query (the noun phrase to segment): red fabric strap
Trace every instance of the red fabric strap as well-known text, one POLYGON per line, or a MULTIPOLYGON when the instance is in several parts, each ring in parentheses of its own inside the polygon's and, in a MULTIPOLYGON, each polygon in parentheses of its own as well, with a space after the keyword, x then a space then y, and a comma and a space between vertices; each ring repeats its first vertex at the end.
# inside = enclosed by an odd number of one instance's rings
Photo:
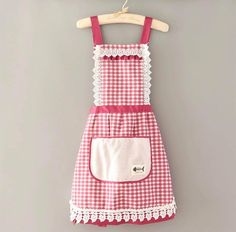
MULTIPOLYGON (((92 31, 93 35, 93 39, 94 45, 101 44, 103 44, 103 41, 101 29, 99 23, 98 16, 91 16, 90 19, 91 19, 92 31)), ((141 38, 140 43, 147 43, 149 42, 151 29, 152 19, 151 17, 146 16, 144 22, 142 34, 141 38)))
POLYGON ((91 16, 90 19, 91 19, 92 31, 93 35, 93 39, 94 45, 98 44, 102 44, 103 42, 101 30, 99 23, 98 18, 97 16, 91 16))
POLYGON ((151 27, 152 23, 152 18, 147 16, 146 15, 144 22, 142 34, 140 42, 140 43, 144 44, 142 43, 148 43, 150 38, 151 27))

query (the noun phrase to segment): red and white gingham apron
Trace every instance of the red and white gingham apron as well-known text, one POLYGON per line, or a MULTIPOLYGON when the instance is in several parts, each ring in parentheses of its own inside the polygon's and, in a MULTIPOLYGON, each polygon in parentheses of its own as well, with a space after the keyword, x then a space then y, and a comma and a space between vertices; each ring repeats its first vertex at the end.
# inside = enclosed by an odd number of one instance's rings
POLYGON ((171 177, 167 158, 160 131, 150 101, 150 55, 148 48, 152 21, 152 17, 145 17, 140 43, 128 44, 104 44, 97 15, 91 17, 94 46, 94 57, 95 62, 94 73, 94 105, 91 107, 76 161, 70 203, 70 218, 73 223, 84 223, 95 224, 100 226, 113 225, 124 223, 143 224, 162 221, 174 218, 176 211, 176 206, 172 188, 171 177))

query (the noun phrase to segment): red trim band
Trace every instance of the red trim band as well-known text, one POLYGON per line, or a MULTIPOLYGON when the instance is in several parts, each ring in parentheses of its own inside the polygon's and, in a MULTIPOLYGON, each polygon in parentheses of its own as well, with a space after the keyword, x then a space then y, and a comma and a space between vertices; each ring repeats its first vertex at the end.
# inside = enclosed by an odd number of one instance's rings
POLYGON ((110 105, 96 106, 92 106, 90 109, 90 113, 127 113, 144 112, 153 112, 152 107, 149 103, 149 105, 110 105))

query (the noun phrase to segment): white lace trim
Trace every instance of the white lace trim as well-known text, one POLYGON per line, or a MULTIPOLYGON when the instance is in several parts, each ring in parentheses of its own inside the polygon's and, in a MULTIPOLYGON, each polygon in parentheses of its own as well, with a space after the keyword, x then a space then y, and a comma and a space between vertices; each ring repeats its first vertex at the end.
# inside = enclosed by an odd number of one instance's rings
POLYGON ((101 57, 106 56, 110 57, 113 56, 113 57, 118 56, 123 56, 136 55, 140 57, 144 57, 146 53, 147 48, 148 50, 148 45, 146 44, 141 44, 137 47, 133 47, 131 48, 125 47, 127 48, 116 47, 118 48, 113 48, 103 47, 103 45, 97 45, 96 44, 94 53, 101 57))
POLYGON ((149 48, 145 49, 145 53, 143 61, 143 77, 144 85, 143 83, 144 89, 144 104, 150 104, 150 99, 151 89, 150 91, 151 83, 151 62, 150 53, 148 49, 149 48))
POLYGON ((102 105, 102 83, 101 72, 100 57, 108 56, 109 57, 121 56, 136 55, 140 57, 143 57, 143 69, 142 67, 143 72, 144 90, 144 104, 150 104, 150 96, 151 90, 150 92, 151 82, 151 69, 150 71, 151 65, 151 60, 150 55, 149 48, 147 44, 140 44, 140 46, 135 48, 107 48, 101 47, 104 45, 96 45, 94 49, 94 54, 93 58, 95 62, 95 64, 93 70, 93 79, 94 79, 93 83, 94 87, 93 89, 94 95, 94 104, 97 105, 102 105))
POLYGON ((106 219, 110 222, 117 220, 119 223, 123 218, 126 222, 131 219, 133 222, 138 220, 143 221, 144 219, 151 220, 152 218, 156 219, 160 218, 158 217, 164 218, 168 215, 169 217, 176 213, 177 206, 176 205, 174 197, 172 203, 160 206, 152 207, 141 209, 131 209, 109 210, 103 210, 85 209, 79 208, 74 205, 73 204, 71 200, 70 203, 70 220, 76 223, 83 221, 83 223, 87 223, 91 218, 92 223, 98 220, 101 222, 105 221, 106 219))
POLYGON ((99 57, 99 53, 98 55, 95 49, 94 51, 94 55, 93 57, 94 61, 93 76, 94 82, 93 80, 94 89, 93 87, 94 97, 94 104, 100 106, 98 105, 102 105, 102 86, 101 71, 99 57))

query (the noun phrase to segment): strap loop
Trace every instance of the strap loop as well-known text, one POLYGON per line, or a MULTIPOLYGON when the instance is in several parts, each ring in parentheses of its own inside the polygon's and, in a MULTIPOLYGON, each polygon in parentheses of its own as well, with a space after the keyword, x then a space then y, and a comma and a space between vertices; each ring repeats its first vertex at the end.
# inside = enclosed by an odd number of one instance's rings
POLYGON ((103 42, 101 30, 98 19, 98 16, 92 16, 90 17, 92 28, 93 39, 94 45, 102 44, 103 42))
POLYGON ((149 43, 150 37, 151 28, 152 22, 152 18, 147 16, 146 15, 144 22, 142 34, 140 42, 142 44, 149 43))

